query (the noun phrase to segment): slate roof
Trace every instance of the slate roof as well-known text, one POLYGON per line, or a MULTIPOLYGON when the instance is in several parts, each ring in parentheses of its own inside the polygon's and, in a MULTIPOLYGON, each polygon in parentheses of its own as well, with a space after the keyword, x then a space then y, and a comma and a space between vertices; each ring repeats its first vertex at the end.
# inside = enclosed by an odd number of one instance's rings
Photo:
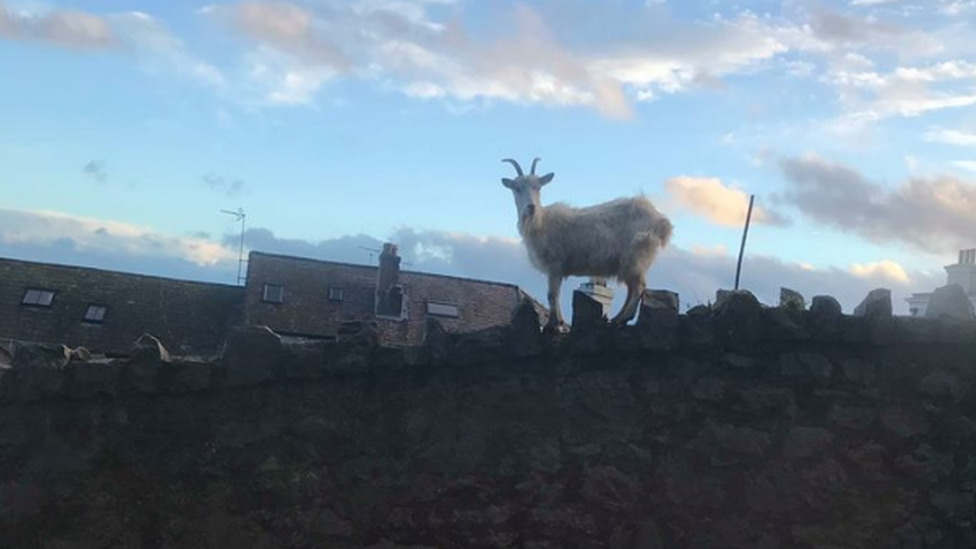
POLYGON ((63 343, 73 347, 84 346, 93 351, 111 354, 128 354, 133 342, 145 331, 157 336, 170 350, 179 354, 207 354, 219 351, 230 327, 241 322, 244 287, 180 280, 82 267, 31 262, 0 258, 0 338, 63 343), (50 307, 21 304, 28 288, 55 291, 50 307), (106 307, 102 323, 83 322, 90 305, 106 307))

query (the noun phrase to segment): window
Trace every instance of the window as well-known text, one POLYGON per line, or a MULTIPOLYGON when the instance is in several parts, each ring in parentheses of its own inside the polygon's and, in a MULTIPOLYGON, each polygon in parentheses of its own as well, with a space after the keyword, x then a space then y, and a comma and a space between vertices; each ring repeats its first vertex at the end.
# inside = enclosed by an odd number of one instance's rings
POLYGON ((22 300, 22 304, 26 305, 42 307, 50 307, 52 304, 55 296, 55 292, 50 290, 36 289, 27 289, 22 300))
POLYGON ((263 301, 271 303, 283 303, 284 295, 284 287, 280 285, 270 284, 264 284, 263 301))
POLYGON ((330 287, 329 290, 329 297, 328 297, 330 301, 339 302, 343 301, 343 288, 339 287, 330 287))
POLYGON ((107 306, 90 304, 86 310, 82 321, 86 323, 99 324, 103 323, 107 310, 107 306))
POLYGON ((429 301, 427 304, 427 313, 430 315, 451 318, 458 318, 459 314, 457 306, 449 303, 442 303, 429 301))

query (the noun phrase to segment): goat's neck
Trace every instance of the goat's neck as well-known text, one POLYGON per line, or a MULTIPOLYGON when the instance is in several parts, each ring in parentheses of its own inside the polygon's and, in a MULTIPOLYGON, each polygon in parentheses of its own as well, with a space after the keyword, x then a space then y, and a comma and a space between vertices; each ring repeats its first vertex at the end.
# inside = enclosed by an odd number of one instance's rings
POLYGON ((523 238, 530 238, 536 234, 542 227, 543 223, 544 212, 543 208, 538 207, 533 215, 520 217, 518 224, 518 229, 523 238))

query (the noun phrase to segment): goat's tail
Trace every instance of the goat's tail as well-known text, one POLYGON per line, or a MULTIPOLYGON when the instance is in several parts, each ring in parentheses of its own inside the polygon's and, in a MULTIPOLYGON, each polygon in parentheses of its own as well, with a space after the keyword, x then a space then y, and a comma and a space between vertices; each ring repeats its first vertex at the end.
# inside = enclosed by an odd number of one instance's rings
POLYGON ((673 225, 667 217, 661 216, 659 220, 656 223, 653 230, 654 234, 660 242, 660 247, 663 248, 669 244, 673 230, 673 225))
POLYGON ((651 248, 655 250, 662 249, 668 245, 673 231, 673 227, 670 221, 666 218, 662 216, 647 231, 641 231, 634 235, 633 242, 637 249, 651 248))

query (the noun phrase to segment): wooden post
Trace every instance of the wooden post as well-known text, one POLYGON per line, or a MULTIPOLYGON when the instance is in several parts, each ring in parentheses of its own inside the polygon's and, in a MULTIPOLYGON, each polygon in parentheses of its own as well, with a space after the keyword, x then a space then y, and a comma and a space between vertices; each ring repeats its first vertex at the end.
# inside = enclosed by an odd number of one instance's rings
POLYGON ((742 261, 745 247, 753 209, 754 199, 754 195, 750 195, 748 210, 738 258, 735 279, 734 289, 738 291, 739 287, 740 277, 742 261))

